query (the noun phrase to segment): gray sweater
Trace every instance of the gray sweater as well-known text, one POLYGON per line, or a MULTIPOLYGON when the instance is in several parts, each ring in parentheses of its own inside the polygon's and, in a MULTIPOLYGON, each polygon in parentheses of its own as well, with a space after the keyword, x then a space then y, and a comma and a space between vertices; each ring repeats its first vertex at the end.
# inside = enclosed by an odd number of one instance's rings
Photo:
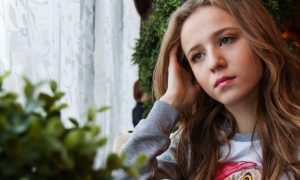
MULTIPOLYGON (((180 114, 171 106, 161 101, 156 101, 147 118, 140 121, 140 122, 135 128, 133 133, 128 141, 122 148, 122 151, 127 151, 127 158, 125 163, 129 165, 134 163, 136 155, 143 153, 147 155, 149 159, 149 164, 141 173, 140 179, 181 179, 182 177, 180 173, 180 167, 177 166, 174 151, 178 143, 179 137, 172 138, 172 142, 171 143, 170 135, 174 126, 177 122, 180 114)), ((251 143, 252 134, 244 134, 236 133, 232 140, 229 143, 231 147, 229 155, 227 157, 229 150, 228 145, 221 146, 220 162, 225 169, 220 168, 219 174, 217 174, 218 179, 224 179, 225 177, 231 179, 239 179, 247 176, 251 174, 253 179, 260 179, 261 177, 262 152, 259 138, 254 136, 254 141, 251 143)), ((131 179, 122 172, 120 171, 114 174, 115 179, 131 179)), ((286 179, 285 175, 280 179, 286 179)), ((183 178, 188 180, 188 177, 183 178)))
MULTIPOLYGON (((174 158, 172 154, 171 148, 176 148, 169 145, 171 142, 170 137, 171 131, 178 120, 179 114, 175 109, 166 103, 161 101, 157 101, 154 105, 146 119, 141 120, 134 130, 133 133, 127 143, 122 147, 122 151, 126 151, 127 155, 126 164, 134 164, 135 158, 137 154, 142 153, 146 154, 149 159, 149 163, 147 167, 142 171, 140 179, 149 179, 154 176, 157 179, 162 179, 166 178, 171 179, 178 179, 179 175, 176 170, 177 169, 174 158), (161 157, 157 157, 163 153, 164 153, 161 157)), ((130 179, 126 175, 121 172, 117 172, 119 173, 115 173, 115 179, 130 179)))

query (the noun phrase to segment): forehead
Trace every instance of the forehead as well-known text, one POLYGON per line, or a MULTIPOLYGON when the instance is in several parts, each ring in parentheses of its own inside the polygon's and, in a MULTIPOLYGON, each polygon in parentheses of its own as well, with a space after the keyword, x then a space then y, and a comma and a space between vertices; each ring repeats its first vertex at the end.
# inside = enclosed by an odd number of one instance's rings
POLYGON ((182 46, 193 46, 196 42, 203 41, 207 40, 213 33, 223 28, 230 27, 238 28, 238 26, 233 19, 232 16, 223 10, 217 7, 211 6, 204 6, 206 7, 201 7, 199 8, 189 17, 187 19, 184 23, 182 28, 181 35, 182 46))

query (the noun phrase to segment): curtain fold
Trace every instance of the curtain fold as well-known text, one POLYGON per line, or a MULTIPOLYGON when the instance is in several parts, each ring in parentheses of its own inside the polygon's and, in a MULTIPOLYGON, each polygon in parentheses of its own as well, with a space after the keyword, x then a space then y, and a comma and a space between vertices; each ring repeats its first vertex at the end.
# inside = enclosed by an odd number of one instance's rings
MULTIPOLYGON (((104 0, 100 1, 96 1, 95 28, 95 51, 94 55, 95 59, 95 88, 94 95, 97 105, 110 105, 112 108, 104 113, 98 115, 98 123, 101 124, 103 134, 108 135, 108 151, 112 150, 114 139, 121 133, 125 133, 133 129, 131 112, 135 105, 135 101, 133 97, 133 89, 134 81, 138 79, 137 70, 137 66, 131 62, 131 57, 135 43, 135 39, 138 39, 140 24, 140 18, 136 11, 133 0, 129 1, 117 0, 113 1, 109 0, 104 0)), ((99 159, 103 158, 109 152, 101 150, 98 155, 99 159)), ((96 165, 96 166, 103 165, 100 159, 96 165)))

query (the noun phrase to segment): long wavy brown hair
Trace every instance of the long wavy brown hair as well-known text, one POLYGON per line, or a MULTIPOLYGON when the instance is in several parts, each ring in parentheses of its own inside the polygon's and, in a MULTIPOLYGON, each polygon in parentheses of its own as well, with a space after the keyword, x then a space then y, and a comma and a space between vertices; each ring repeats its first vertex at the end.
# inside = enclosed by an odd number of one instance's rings
MULTIPOLYGON (((154 73, 154 89, 155 97, 158 99, 166 92, 167 88, 169 56, 170 51, 175 44, 180 44, 180 35, 183 24, 187 18, 201 6, 212 6, 220 8, 232 16, 239 26, 243 36, 248 40, 253 51, 263 63, 264 69, 264 73, 260 83, 260 88, 258 96, 257 118, 254 132, 258 132, 261 141, 263 157, 262 170, 262 175, 263 179, 278 179, 284 173, 290 172, 298 179, 300 175, 299 151, 300 145, 300 60, 288 50, 285 44, 280 38, 280 34, 272 17, 262 4, 257 0, 188 0, 172 14, 171 18, 161 46, 160 52, 154 73)), ((220 147, 228 142, 236 132, 236 123, 232 115, 225 109, 223 105, 209 97, 204 91, 201 91, 196 103, 192 107, 195 111, 185 111, 180 121, 180 129, 181 137, 177 149, 177 163, 181 170, 182 178, 203 179, 213 179, 219 164, 220 155, 220 147), (225 123, 229 127, 227 133, 221 133, 225 123)), ((178 57, 183 53, 181 49, 178 53, 178 57)))

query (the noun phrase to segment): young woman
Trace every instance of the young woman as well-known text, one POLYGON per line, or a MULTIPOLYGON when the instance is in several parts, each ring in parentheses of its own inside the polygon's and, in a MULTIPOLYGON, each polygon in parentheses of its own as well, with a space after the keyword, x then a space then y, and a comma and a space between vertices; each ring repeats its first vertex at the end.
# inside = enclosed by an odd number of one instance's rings
POLYGON ((142 120, 136 128, 131 138, 123 148, 128 153, 127 164, 133 163, 136 155, 140 153, 146 153, 149 158, 149 165, 141 172, 142 178, 171 179, 300 179, 300 173, 300 85, 300 61, 289 52, 280 38, 280 34, 271 16, 258 0, 188 0, 172 15, 164 38, 154 74, 154 90, 157 101, 146 119, 142 120), (178 123, 180 128, 174 138, 169 138, 173 128, 178 123))

